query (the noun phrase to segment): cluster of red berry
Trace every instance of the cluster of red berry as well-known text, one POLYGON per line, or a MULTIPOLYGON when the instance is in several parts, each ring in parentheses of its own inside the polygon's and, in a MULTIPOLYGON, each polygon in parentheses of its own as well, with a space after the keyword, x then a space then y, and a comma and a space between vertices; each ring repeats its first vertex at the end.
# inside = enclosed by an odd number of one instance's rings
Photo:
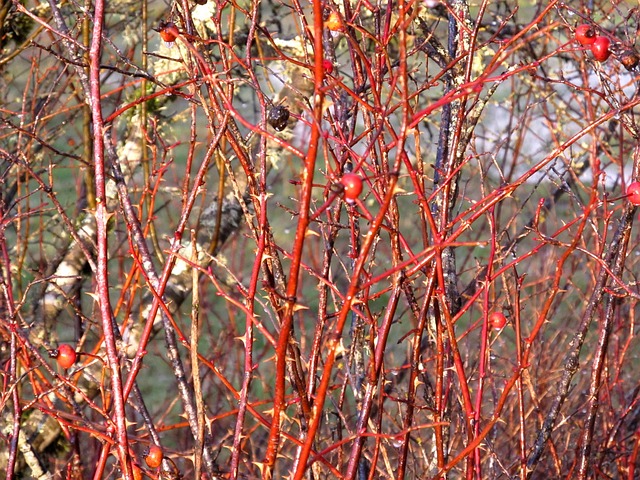
POLYGON ((575 28, 575 38, 581 45, 589 47, 595 59, 601 62, 603 62, 607 60, 611 54, 610 46, 611 42, 607 36, 597 35, 596 30, 591 25, 583 24, 575 28))
MULTIPOLYGON (((583 24, 576 27, 574 33, 575 40, 583 46, 589 46, 590 49, 595 59, 601 62, 607 61, 611 54, 611 41, 606 36, 598 35, 594 27, 587 24, 583 24)), ((624 66, 629 70, 633 70, 640 62, 636 52, 628 48, 619 55, 619 59, 624 66)), ((628 185, 626 192, 626 197, 630 203, 636 206, 640 206, 640 181, 635 181, 628 185)))
POLYGON ((626 46, 621 43, 617 43, 614 49, 611 48, 611 35, 604 35, 598 34, 597 28, 589 24, 582 24, 575 28, 574 35, 575 40, 583 46, 588 47, 596 60, 603 62, 607 60, 613 53, 618 61, 629 71, 635 71, 640 63, 640 56, 636 50, 632 47, 626 46))

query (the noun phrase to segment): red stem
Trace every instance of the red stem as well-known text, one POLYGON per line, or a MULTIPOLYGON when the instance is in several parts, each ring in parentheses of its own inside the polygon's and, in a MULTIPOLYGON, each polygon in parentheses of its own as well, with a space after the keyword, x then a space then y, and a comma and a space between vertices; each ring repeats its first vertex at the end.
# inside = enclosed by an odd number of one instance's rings
POLYGON ((94 25, 89 55, 89 67, 90 105, 93 123, 95 188, 96 192, 97 252, 96 278, 99 308, 101 316, 108 365, 111 373, 111 396, 113 400, 115 419, 118 457, 125 480, 132 480, 132 475, 127 432, 125 406, 119 360, 114 329, 114 320, 111 308, 109 294, 107 225, 109 217, 106 207, 106 194, 105 187, 107 179, 105 168, 104 143, 104 128, 100 96, 101 87, 100 78, 100 64, 105 4, 103 0, 96 0, 93 21, 94 25))
MULTIPOLYGON (((322 86, 324 75, 322 33, 323 28, 322 7, 321 2, 314 2, 314 41, 315 63, 314 78, 315 82, 314 97, 314 121, 311 125, 311 137, 301 176, 300 212, 293 249, 288 283, 286 293, 287 300, 284 310, 281 327, 276 350, 276 374, 272 423, 269 435, 267 451, 265 459, 265 477, 270 476, 277 456, 278 446, 280 439, 280 418, 284 406, 286 363, 286 356, 293 324, 293 315, 295 310, 302 254, 307 230, 310 220, 310 210, 313 182, 318 145, 320 138, 320 129, 324 96, 322 86)), ((310 431, 309 439, 314 438, 310 431)))

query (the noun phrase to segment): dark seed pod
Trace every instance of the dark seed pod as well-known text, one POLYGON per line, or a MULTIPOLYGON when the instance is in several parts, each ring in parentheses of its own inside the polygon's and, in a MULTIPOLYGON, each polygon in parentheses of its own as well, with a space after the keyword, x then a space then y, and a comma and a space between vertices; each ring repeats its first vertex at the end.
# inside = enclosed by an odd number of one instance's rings
POLYGON ((270 125, 277 131, 281 131, 285 129, 287 125, 288 120, 290 116, 289 110, 285 107, 281 105, 271 107, 267 114, 267 120, 270 125))
POLYGON ((635 51, 631 50, 624 50, 619 54, 618 59, 627 70, 630 71, 634 70, 638 65, 640 63, 640 59, 638 55, 635 51))

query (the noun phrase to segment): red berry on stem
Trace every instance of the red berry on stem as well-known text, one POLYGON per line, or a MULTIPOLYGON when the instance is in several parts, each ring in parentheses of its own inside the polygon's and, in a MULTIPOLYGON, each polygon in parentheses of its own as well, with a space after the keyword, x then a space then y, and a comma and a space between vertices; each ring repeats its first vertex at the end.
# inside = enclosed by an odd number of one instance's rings
POLYGON ((626 192, 629 202, 636 206, 640 206, 640 182, 636 181, 629 184, 626 192))
POLYGON ((490 314, 489 318, 489 322, 491 326, 494 330, 501 330, 505 326, 507 322, 506 318, 504 314, 500 312, 494 312, 490 314))
POLYGON ((160 447, 153 444, 146 448, 143 454, 146 464, 151 468, 156 468, 160 466, 163 459, 163 455, 162 451, 160 447))
POLYGON ((611 42, 607 37, 597 36, 594 42, 590 48, 593 55, 596 60, 603 62, 607 60, 611 54, 609 47, 611 42))
POLYGON ((353 204, 363 190, 363 185, 362 178, 358 175, 354 173, 348 172, 350 173, 345 173, 340 181, 344 189, 344 196, 347 202, 348 203, 353 204))
POLYGON ((161 37, 168 47, 171 47, 179 35, 178 27, 172 22, 164 22, 159 25, 158 31, 161 37))
POLYGON ((333 63, 328 59, 324 59, 322 63, 324 71, 328 74, 331 74, 333 71, 333 67, 334 69, 333 63))
POLYGON ((57 361, 60 367, 67 369, 71 367, 75 363, 77 355, 74 349, 70 345, 66 344, 63 344, 58 347, 57 352, 57 361))
POLYGON ((585 24, 577 26, 574 34, 576 39, 582 46, 590 45, 594 43, 596 39, 596 33, 594 29, 590 25, 585 24))

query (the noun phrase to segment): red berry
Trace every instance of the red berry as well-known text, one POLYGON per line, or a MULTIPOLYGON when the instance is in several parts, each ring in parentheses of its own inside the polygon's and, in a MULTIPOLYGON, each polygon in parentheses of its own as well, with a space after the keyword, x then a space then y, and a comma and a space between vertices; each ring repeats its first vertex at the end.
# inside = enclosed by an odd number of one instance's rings
POLYGON ((66 344, 62 344, 58 347, 56 356, 59 366, 64 369, 68 369, 75 363, 77 355, 74 349, 70 345, 66 344))
POLYGON ((611 54, 609 47, 611 42, 607 37, 597 36, 594 42, 590 48, 593 55, 596 60, 603 62, 607 60, 611 54))
POLYGON ((576 40, 583 46, 590 45, 594 43, 596 39, 596 32, 590 25, 584 24, 576 27, 574 35, 576 40))
POLYGON ((333 64, 330 60, 326 59, 324 59, 322 63, 324 71, 328 74, 330 74, 333 72, 333 68, 334 68, 333 64))
POLYGON ((491 326, 494 330, 501 330, 505 326, 507 322, 506 318, 504 314, 500 312, 494 312, 490 314, 489 318, 489 322, 491 326))
POLYGON ((176 39, 179 35, 178 27, 172 22, 162 22, 159 27, 158 31, 160 35, 163 40, 169 47, 172 46, 176 39))
POLYGON ((640 206, 640 182, 636 181, 630 184, 627 188, 626 194, 629 202, 636 206, 640 206))
POLYGON ((146 448, 143 454, 146 464, 151 468, 156 468, 160 466, 162 462, 163 458, 163 454, 160 447, 153 444, 146 448))
POLYGON ((340 181, 344 189, 344 196, 347 202, 348 203, 353 204, 363 190, 363 185, 362 178, 358 175, 354 173, 345 173, 340 181))

